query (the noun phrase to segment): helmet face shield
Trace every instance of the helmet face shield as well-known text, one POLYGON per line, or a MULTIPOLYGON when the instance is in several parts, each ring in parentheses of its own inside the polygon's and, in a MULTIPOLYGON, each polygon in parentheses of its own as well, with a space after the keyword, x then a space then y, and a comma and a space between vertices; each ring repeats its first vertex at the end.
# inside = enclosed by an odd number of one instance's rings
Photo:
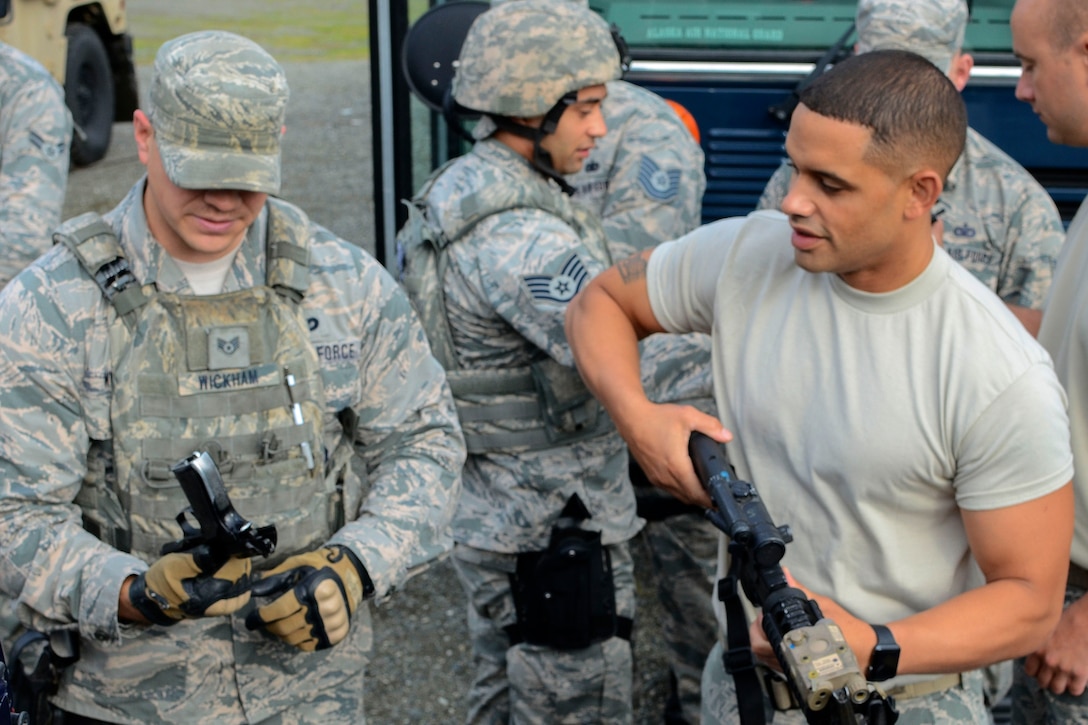
POLYGON ((459 105, 475 111, 497 116, 532 118, 545 115, 569 93, 619 78, 621 74, 621 54, 611 28, 599 15, 581 4, 549 0, 512 0, 492 7, 475 19, 463 43, 453 83, 453 97, 459 105))

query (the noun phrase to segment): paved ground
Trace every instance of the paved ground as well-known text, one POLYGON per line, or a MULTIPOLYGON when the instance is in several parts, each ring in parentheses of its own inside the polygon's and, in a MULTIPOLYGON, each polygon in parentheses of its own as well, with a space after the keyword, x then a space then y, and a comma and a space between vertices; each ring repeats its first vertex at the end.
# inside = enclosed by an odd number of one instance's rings
MULTIPOLYGON (((284 143, 283 196, 305 209, 316 222, 374 252, 369 84, 369 65, 365 59, 319 60, 284 62, 292 92, 284 143)), ((410 582, 387 605, 375 611, 375 650, 367 681, 369 721, 373 723, 458 723, 464 719, 463 695, 471 679, 471 661, 468 648, 463 595, 449 563, 443 561, 410 582)), ((142 174, 133 143, 131 123, 115 124, 112 145, 103 162, 71 172, 65 217, 91 210, 103 212, 111 208, 142 174)), ((210 25, 245 32, 245 14, 288 4, 280 0, 248 0, 228 3, 200 0, 179 5, 169 0, 130 0, 131 23, 135 36, 158 37, 184 7, 178 31, 192 29, 193 17, 207 18, 210 25), (230 17, 217 8, 229 5, 230 17)), ((661 723, 666 682, 658 641, 660 615, 645 579, 638 579, 640 616, 636 639, 636 710, 638 724, 661 723)), ((337 0, 329 5, 365 9, 361 0, 337 0)), ((146 63, 139 68, 142 94, 146 92, 149 69, 146 63)), ((636 564, 644 571, 648 562, 640 547, 636 547, 636 564)), ((150 60, 154 52, 140 52, 150 60)), ((264 28, 274 42, 277 36, 264 28)))
MULTIPOLYGON (((369 84, 369 63, 359 60, 284 63, 291 94, 287 117, 287 132, 283 144, 283 173, 282 196, 300 205, 316 221, 341 236, 374 252, 369 84)), ((144 171, 137 157, 130 122, 114 125, 110 150, 103 160, 87 168, 74 169, 70 175, 65 207, 65 217, 91 210, 101 212, 108 210, 144 171)), ((141 95, 146 94, 150 68, 141 65, 139 73, 141 95)))

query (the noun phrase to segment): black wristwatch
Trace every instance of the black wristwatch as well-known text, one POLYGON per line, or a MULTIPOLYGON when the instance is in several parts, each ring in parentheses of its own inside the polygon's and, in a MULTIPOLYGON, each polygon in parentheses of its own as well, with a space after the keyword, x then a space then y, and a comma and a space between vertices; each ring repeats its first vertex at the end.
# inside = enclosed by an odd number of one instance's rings
POLYGON ((877 641, 872 652, 866 676, 868 681, 879 682, 887 680, 896 676, 900 654, 900 648, 889 628, 883 625, 872 625, 877 637, 877 641))

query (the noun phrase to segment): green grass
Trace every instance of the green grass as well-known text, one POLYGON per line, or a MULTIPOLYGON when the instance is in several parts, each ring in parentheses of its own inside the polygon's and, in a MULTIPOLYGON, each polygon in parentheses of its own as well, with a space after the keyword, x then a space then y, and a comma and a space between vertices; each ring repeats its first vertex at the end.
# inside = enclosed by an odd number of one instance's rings
POLYGON ((324 12, 315 9, 305 14, 293 13, 290 19, 266 13, 246 18, 208 15, 180 15, 176 17, 130 17, 130 28, 134 38, 134 47, 137 64, 151 64, 159 47, 166 41, 185 33, 212 28, 232 31, 254 40, 280 61, 365 59, 369 57, 369 29, 365 12, 324 12))
MULTIPOLYGON (((305 4, 292 0, 257 0, 253 2, 234 0, 205 0, 178 4, 184 11, 165 10, 154 7, 145 7, 137 0, 128 4, 129 29, 133 36, 137 65, 150 64, 162 43, 185 33, 214 28, 235 32, 250 38, 261 45, 280 61, 333 60, 369 59, 370 54, 367 3, 362 0, 352 0, 305 4)), ((407 0, 411 18, 417 18, 428 6, 427 0, 407 0)))

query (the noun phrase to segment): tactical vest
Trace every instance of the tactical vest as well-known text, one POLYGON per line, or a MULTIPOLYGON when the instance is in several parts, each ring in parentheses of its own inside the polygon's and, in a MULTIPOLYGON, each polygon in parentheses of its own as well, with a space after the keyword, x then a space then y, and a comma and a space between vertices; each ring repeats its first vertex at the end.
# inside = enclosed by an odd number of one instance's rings
POLYGON ((83 511, 85 528, 105 542, 149 561, 159 558, 162 545, 182 536, 176 517, 188 503, 170 467, 195 451, 207 449, 217 464, 236 511, 256 525, 275 524, 279 540, 277 554, 259 563, 268 567, 289 555, 321 544, 344 522, 340 490, 349 456, 339 451, 327 456, 323 440, 324 392, 317 359, 299 303, 308 287, 308 220, 299 210, 269 198, 266 286, 207 296, 187 296, 158 292, 153 285, 139 286, 112 230, 97 214, 85 214, 63 225, 54 238, 67 246, 98 284, 115 311, 109 329, 112 388, 110 415, 112 440, 92 442, 88 458, 88 473, 76 501, 83 511))
POLYGON ((411 200, 405 202, 409 218, 397 237, 399 276, 427 334, 433 353, 446 370, 469 453, 514 452, 544 449, 601 435, 612 429, 612 423, 574 369, 559 364, 544 355, 527 367, 498 370, 466 370, 458 362, 446 309, 444 285, 449 246, 471 232, 478 223, 493 215, 521 208, 541 210, 559 218, 575 230, 585 244, 609 260, 604 233, 587 212, 540 184, 531 187, 496 185, 463 197, 460 204, 465 217, 459 227, 447 232, 429 218, 426 200, 436 180, 452 165, 452 160, 435 171, 411 200))

